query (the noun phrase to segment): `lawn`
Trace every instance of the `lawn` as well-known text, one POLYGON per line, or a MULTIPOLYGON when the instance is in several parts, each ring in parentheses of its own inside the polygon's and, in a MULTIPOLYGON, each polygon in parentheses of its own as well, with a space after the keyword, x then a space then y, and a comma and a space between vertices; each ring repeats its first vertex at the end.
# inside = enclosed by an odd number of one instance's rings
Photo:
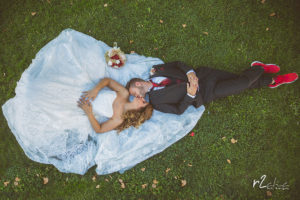
MULTIPOLYGON (((187 135, 160 153, 137 165, 123 174, 116 172, 109 175, 97 175, 94 166, 84 175, 59 172, 54 166, 34 162, 26 156, 8 126, 1 111, 0 118, 0 199, 227 199, 299 199, 300 178, 299 167, 300 160, 299 151, 300 117, 300 80, 294 83, 281 86, 275 89, 265 88, 245 91, 241 94, 220 99, 205 106, 206 110, 193 130, 194 136, 187 135), (262 175, 266 175, 261 186, 265 186, 269 183, 269 189, 265 187, 253 186, 253 180, 263 180, 262 175), (277 185, 288 185, 286 190, 271 187, 276 178, 277 185), (119 179, 126 185, 122 189, 119 179)), ((0 102, 1 106, 9 99, 14 97, 16 84, 39 50, 66 28, 71 28, 89 35, 111 46, 115 40, 125 53, 135 52, 141 55, 161 58, 164 62, 179 60, 195 67, 206 66, 238 73, 248 67, 252 61, 257 60, 267 63, 277 63, 281 68, 280 74, 300 71, 300 4, 295 0, 186 0, 179 1, 171 0, 45 0, 1 0, 0 5, 0 102)))

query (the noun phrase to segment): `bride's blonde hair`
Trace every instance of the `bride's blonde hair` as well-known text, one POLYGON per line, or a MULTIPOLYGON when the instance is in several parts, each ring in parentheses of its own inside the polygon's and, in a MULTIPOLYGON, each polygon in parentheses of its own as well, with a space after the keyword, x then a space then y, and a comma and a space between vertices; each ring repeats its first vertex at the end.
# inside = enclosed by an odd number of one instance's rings
POLYGON ((117 132, 118 133, 119 133, 125 129, 129 128, 131 126, 135 126, 133 127, 137 128, 143 123, 147 120, 151 118, 153 111, 153 106, 150 104, 148 104, 148 105, 140 109, 136 110, 130 110, 126 112, 122 115, 123 122, 116 128, 117 132))

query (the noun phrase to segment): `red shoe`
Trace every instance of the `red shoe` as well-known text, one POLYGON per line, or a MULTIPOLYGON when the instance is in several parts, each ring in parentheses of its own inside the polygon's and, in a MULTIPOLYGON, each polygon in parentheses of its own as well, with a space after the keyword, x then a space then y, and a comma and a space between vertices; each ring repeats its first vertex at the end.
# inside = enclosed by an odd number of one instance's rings
POLYGON ((252 68, 254 66, 260 66, 264 68, 264 72, 267 73, 275 73, 279 72, 280 68, 278 65, 274 64, 265 64, 261 62, 257 61, 255 61, 251 63, 252 68))
POLYGON ((274 78, 275 83, 273 84, 269 84, 268 87, 273 88, 275 88, 283 84, 288 84, 293 82, 297 80, 298 78, 298 74, 296 73, 288 73, 290 74, 280 75, 279 75, 275 77, 274 78))

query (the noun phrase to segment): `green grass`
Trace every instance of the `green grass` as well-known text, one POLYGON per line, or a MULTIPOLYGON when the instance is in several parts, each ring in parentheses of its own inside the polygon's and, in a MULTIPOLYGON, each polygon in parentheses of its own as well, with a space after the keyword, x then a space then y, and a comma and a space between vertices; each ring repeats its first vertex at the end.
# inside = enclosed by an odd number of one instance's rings
MULTIPOLYGON (((54 166, 37 163, 27 158, 8 126, 3 114, 0 115, 0 199, 178 199, 299 199, 299 144, 300 80, 292 84, 273 89, 266 88, 245 91, 241 94, 220 99, 206 106, 206 111, 194 129, 195 137, 187 136, 160 153, 137 165, 123 174, 99 175, 94 183, 92 178, 95 174, 96 165, 84 175, 61 173, 54 166), (259 179, 263 174, 267 175, 264 185, 275 180, 280 184, 288 183, 289 190, 271 190, 272 197, 268 198, 266 194, 267 189, 252 188, 253 179, 259 179), (21 179, 18 186, 14 186, 14 180, 17 176, 21 179), (44 186, 42 177, 49 177, 49 183, 44 186), (123 190, 120 186, 119 177, 123 180, 126 186, 123 190), (153 178, 158 180, 157 188, 152 188, 153 178), (188 183, 181 188, 181 182, 184 178, 188 183), (229 141, 233 137, 239 141, 233 144, 229 141), (10 181, 7 187, 3 186, 4 181, 10 181), (140 186, 145 183, 149 185, 144 189, 140 186), (227 159, 231 159, 231 164, 227 164, 227 159), (172 169, 168 172, 164 172, 168 168, 172 169), (144 166, 146 171, 140 171, 144 166)), ((26 0, 1 0, 0 5, 0 105, 15 96, 14 89, 23 71, 28 67, 38 51, 64 29, 71 28, 87 34, 112 46, 114 41, 127 53, 132 50, 141 55, 161 58, 165 62, 180 60, 195 67, 200 66, 208 66, 237 73, 248 67, 253 60, 259 60, 268 63, 275 63, 281 65, 281 74, 292 72, 300 72, 300 34, 299 13, 300 7, 295 0, 266 0, 264 4, 259 0, 194 0, 174 1, 159 0, 155 1, 137 0, 108 1, 96 0, 26 0), (268 16, 275 11, 275 17, 268 16), (33 17, 30 12, 37 12, 33 17)))

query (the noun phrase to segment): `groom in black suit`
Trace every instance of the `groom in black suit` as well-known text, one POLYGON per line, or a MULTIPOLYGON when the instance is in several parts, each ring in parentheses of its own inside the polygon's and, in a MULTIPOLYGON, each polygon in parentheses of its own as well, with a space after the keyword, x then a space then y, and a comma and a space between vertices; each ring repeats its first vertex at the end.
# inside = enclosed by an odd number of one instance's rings
POLYGON ((272 64, 266 64, 256 61, 251 64, 251 67, 245 70, 239 75, 226 71, 205 67, 199 67, 195 69, 179 61, 167 63, 153 66, 150 72, 151 76, 147 81, 137 78, 133 78, 127 83, 126 87, 131 95, 142 98, 148 93, 150 102, 156 110, 167 113, 182 114, 190 104, 197 108, 202 105, 210 102, 216 99, 234 94, 238 94, 246 89, 259 88, 265 86, 273 88, 285 83, 290 83, 296 80, 299 76, 295 73, 292 73, 278 76, 273 79, 268 73, 275 73, 280 70, 279 66, 272 64))

